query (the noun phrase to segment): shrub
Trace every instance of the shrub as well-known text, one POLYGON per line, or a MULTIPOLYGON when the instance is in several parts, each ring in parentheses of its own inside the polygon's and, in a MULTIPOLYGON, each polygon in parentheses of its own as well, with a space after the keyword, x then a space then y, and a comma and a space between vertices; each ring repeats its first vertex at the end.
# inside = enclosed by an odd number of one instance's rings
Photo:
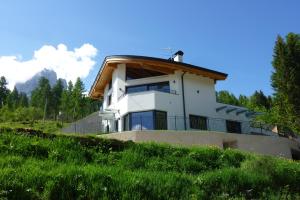
POLYGON ((243 169, 253 172, 261 174, 263 176, 267 176, 271 178, 272 180, 272 186, 273 188, 277 188, 279 190, 287 190, 291 192, 295 192, 300 191, 300 184, 299 186, 300 178, 300 163, 298 162, 293 161, 285 159, 276 159, 272 157, 266 156, 262 156, 264 157, 257 157, 251 160, 246 161, 243 165, 243 169))
POLYGON ((200 176, 196 179, 196 183, 203 192, 204 196, 209 199, 215 196, 219 196, 225 194, 231 197, 238 197, 255 198, 259 197, 268 185, 270 185, 270 181, 267 177, 261 176, 257 174, 246 171, 240 169, 228 168, 227 169, 223 169, 212 172, 206 173, 200 176))

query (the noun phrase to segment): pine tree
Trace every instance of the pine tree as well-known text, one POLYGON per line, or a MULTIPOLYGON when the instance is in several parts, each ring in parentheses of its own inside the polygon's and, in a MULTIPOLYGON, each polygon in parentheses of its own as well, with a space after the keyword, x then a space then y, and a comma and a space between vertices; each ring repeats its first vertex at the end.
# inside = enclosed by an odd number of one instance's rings
POLYGON ((272 82, 272 86, 275 92, 274 103, 278 113, 277 120, 278 124, 284 129, 290 129, 295 132, 300 133, 300 36, 293 33, 289 33, 284 41, 283 37, 278 36, 274 49, 273 61, 272 64, 274 68, 274 71, 271 78, 272 82))
POLYGON ((26 93, 21 92, 20 94, 19 92, 19 106, 22 107, 28 107, 29 105, 29 101, 27 96, 26 93))
POLYGON ((238 101, 240 103, 238 103, 240 106, 249 107, 249 101, 250 101, 248 97, 244 95, 240 95, 238 101))
POLYGON ((78 119, 84 116, 84 108, 85 102, 83 94, 84 92, 84 85, 80 78, 77 78, 76 82, 75 83, 74 88, 72 92, 72 96, 74 104, 74 108, 73 115, 74 119, 78 119))
POLYGON ((6 102, 8 96, 10 92, 8 88, 7 89, 7 84, 8 84, 5 77, 3 76, 1 76, 0 79, 0 108, 2 108, 6 102))
POLYGON ((250 102, 252 107, 255 108, 264 108, 268 110, 270 109, 270 104, 267 96, 265 96, 265 95, 261 90, 259 91, 255 91, 253 95, 250 98, 250 102))
POLYGON ((226 104, 235 105, 239 106, 239 102, 237 98, 236 98, 234 94, 227 92, 229 91, 224 90, 222 91, 217 92, 217 102, 223 103, 226 104))
POLYGON ((63 90, 64 89, 63 87, 63 83, 61 79, 58 79, 55 85, 53 86, 52 91, 52 96, 51 105, 53 106, 51 106, 53 110, 54 118, 56 120, 59 113, 60 108, 61 106, 61 102, 63 90))
POLYGON ((8 95, 7 100, 7 104, 10 110, 14 110, 18 108, 19 106, 20 98, 19 93, 16 87, 14 87, 13 91, 8 95))
POLYGON ((49 80, 44 77, 42 77, 39 81, 38 87, 33 91, 32 90, 31 101, 31 105, 44 111, 44 115, 43 119, 50 115, 51 108, 50 104, 49 104, 52 98, 51 91, 51 87, 49 83, 49 80))
POLYGON ((63 116, 63 119, 67 119, 65 120, 70 121, 72 117, 73 120, 72 112, 73 114, 74 106, 74 102, 72 96, 73 89, 73 85, 72 81, 69 81, 68 83, 68 87, 67 89, 63 91, 62 95, 60 108, 62 112, 63 116))

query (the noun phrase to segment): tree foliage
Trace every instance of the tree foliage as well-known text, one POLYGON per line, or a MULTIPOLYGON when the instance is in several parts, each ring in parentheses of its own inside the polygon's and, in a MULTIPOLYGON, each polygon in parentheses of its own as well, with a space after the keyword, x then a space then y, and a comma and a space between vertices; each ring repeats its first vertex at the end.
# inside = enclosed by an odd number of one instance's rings
POLYGON ((278 114, 277 118, 277 122, 281 127, 282 129, 291 130, 294 132, 300 133, 300 35, 292 33, 289 33, 284 40, 281 36, 278 36, 275 44, 272 64, 274 69, 271 78, 273 90, 275 91, 274 96, 274 100, 275 108, 278 114))
POLYGON ((272 97, 270 96, 266 96, 261 90, 259 91, 255 91, 252 95, 248 97, 244 95, 239 95, 238 99, 234 94, 224 90, 221 91, 217 92, 216 99, 217 97, 217 102, 218 102, 231 105, 241 106, 249 108, 249 109, 258 111, 261 110, 268 110, 271 108, 272 102, 272 97))
POLYGON ((58 79, 55 85, 51 87, 48 80, 43 77, 39 80, 39 83, 35 90, 32 91, 30 100, 25 93, 20 93, 16 88, 11 92, 9 91, 5 77, 1 77, 0 82, 0 121, 30 121, 32 122, 39 119, 52 119, 56 120, 58 119, 66 121, 71 121, 76 120, 98 110, 101 102, 93 100, 88 97, 84 96, 84 91, 85 91, 83 82, 78 78, 74 87, 72 82, 70 81, 67 88, 65 88, 61 79, 58 79))
POLYGON ((84 115, 84 108, 83 110, 85 103, 85 99, 83 95, 84 91, 84 87, 83 83, 80 78, 77 78, 76 82, 75 83, 74 88, 72 92, 72 96, 74 105, 73 109, 73 115, 74 119, 78 119, 83 117, 84 115))
POLYGON ((216 96, 217 100, 217 102, 233 105, 238 105, 236 106, 240 105, 239 101, 235 96, 235 95, 227 91, 223 90, 218 92, 217 92, 216 96))
POLYGON ((6 102, 7 96, 8 96, 10 91, 8 90, 7 85, 8 84, 4 76, 1 76, 0 79, 0 108, 3 107, 6 102))
POLYGON ((59 115, 60 108, 62 97, 63 92, 64 88, 63 83, 61 79, 58 79, 56 83, 52 89, 51 92, 52 96, 50 104, 52 109, 51 109, 53 113, 54 118, 57 119, 58 113, 59 115))

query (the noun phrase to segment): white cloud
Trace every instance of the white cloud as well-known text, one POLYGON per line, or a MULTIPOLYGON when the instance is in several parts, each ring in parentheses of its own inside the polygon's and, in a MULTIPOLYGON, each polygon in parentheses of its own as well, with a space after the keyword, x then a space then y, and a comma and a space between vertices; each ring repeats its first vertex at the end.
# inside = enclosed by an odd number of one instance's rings
POLYGON ((49 69, 54 70, 57 74, 58 78, 63 78, 68 81, 70 80, 75 81, 77 77, 84 78, 89 74, 90 70, 94 67, 96 63, 94 59, 97 54, 97 49, 93 45, 89 44, 83 44, 80 48, 76 48, 72 51, 67 49, 67 46, 63 44, 59 44, 57 47, 49 45, 43 45, 40 49, 35 51, 32 59, 23 61, 21 55, 9 56, 0 56, 0 76, 5 76, 9 84, 8 86, 11 90, 17 82, 24 82, 29 79, 37 73, 45 69, 49 69))

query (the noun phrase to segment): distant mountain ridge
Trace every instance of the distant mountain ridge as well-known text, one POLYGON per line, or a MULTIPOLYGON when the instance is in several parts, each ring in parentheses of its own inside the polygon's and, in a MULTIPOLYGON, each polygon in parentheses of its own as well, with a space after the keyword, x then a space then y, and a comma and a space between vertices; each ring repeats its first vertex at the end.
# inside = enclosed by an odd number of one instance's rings
MULTIPOLYGON (((51 86, 52 87, 53 87, 58 79, 57 80, 57 75, 55 71, 46 69, 45 69, 36 74, 30 79, 23 83, 16 83, 15 87, 16 87, 19 92, 23 92, 27 94, 27 96, 31 96, 31 92, 38 86, 39 81, 41 77, 44 77, 48 79, 51 86)), ((64 87, 68 86, 67 85, 67 83, 65 79, 61 79, 63 82, 64 87)))

